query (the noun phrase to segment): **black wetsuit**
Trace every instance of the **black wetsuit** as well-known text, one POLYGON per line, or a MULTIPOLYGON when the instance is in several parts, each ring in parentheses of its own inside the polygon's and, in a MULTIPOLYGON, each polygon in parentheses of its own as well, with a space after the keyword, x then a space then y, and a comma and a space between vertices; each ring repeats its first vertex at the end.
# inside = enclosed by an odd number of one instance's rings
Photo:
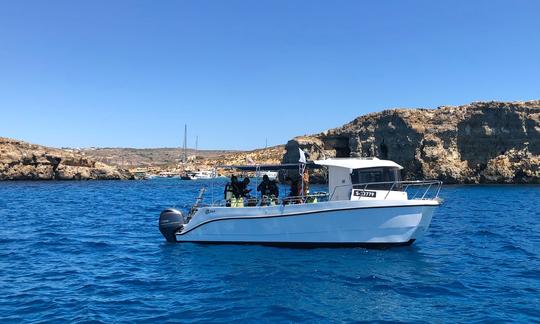
POLYGON ((245 186, 242 182, 236 182, 232 183, 232 192, 234 197, 237 198, 241 198, 243 195, 243 193, 245 186))
POLYGON ((250 184, 242 181, 243 182, 238 182, 235 184, 233 184, 233 194, 236 198, 247 197, 249 192, 246 187, 250 184))
POLYGON ((269 184, 269 195, 276 197, 276 198, 279 197, 279 188, 276 182, 277 181, 270 181, 269 184))
POLYGON ((289 196, 294 197, 300 196, 300 190, 301 192, 300 185, 299 181, 295 180, 292 180, 290 186, 290 191, 289 196))
POLYGON ((267 196, 271 195, 271 185, 270 181, 264 181, 260 183, 257 188, 257 191, 260 191, 262 196, 267 196))

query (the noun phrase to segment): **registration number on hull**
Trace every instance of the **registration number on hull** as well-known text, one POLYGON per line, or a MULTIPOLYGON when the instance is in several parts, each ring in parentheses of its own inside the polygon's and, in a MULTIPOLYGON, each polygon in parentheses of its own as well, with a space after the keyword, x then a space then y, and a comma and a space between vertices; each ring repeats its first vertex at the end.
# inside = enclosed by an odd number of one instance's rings
POLYGON ((353 195, 359 197, 376 198, 376 192, 374 191, 356 190, 355 189, 353 195))

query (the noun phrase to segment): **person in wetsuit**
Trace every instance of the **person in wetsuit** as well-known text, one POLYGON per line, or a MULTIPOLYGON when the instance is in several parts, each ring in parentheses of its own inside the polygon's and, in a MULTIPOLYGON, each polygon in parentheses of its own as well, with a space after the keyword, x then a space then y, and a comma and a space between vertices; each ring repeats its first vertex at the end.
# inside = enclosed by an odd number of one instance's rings
POLYGON ((258 185, 257 190, 257 191, 261 192, 261 195, 264 196, 269 196, 270 192, 270 181, 268 175, 264 175, 261 183, 258 185))
POLYGON ((303 194, 304 196, 308 196, 309 194, 309 174, 307 169, 306 168, 302 177, 302 188, 300 188, 300 193, 302 189, 303 187, 303 194))
POLYGON ((238 198, 248 197, 251 190, 252 189, 247 189, 248 184, 249 186, 250 180, 248 177, 245 177, 242 182, 237 182, 237 185, 235 186, 236 190, 234 192, 235 196, 238 198))
POLYGON ((277 180, 273 180, 269 182, 269 190, 270 196, 272 196, 276 198, 276 200, 279 196, 279 187, 276 181, 277 180))
POLYGON ((261 205, 269 205, 271 201, 272 202, 276 202, 279 195, 279 190, 277 185, 275 181, 270 181, 268 175, 264 175, 262 181, 257 188, 257 191, 261 192, 262 199, 261 201, 261 205))
POLYGON ((292 178, 288 176, 285 180, 290 186, 290 191, 288 196, 285 200, 284 198, 284 203, 289 204, 291 204, 298 203, 301 195, 301 187, 299 181, 292 178))
POLYGON ((231 181, 229 182, 225 185, 224 194, 224 198, 226 202, 226 207, 231 207, 231 202, 235 199, 236 199, 235 191, 235 187, 237 186, 238 181, 237 177, 235 175, 231 176, 231 181))
POLYGON ((269 191, 271 202, 271 203, 276 204, 278 203, 279 193, 279 187, 276 180, 273 180, 269 182, 269 191))

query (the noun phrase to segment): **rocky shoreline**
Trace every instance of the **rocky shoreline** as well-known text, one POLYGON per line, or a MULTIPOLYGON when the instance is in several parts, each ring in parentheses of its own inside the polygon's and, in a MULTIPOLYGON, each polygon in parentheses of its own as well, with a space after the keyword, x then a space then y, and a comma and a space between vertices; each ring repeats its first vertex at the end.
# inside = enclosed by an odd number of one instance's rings
POLYGON ((96 161, 79 153, 37 145, 31 144, 21 141, 0 137, 0 180, 114 180, 133 179, 133 175, 128 171, 96 161))
POLYGON ((287 143, 283 162, 298 161, 298 147, 309 153, 312 159, 328 157, 377 157, 392 160, 404 166, 404 179, 439 179, 448 184, 488 183, 507 184, 515 183, 536 184, 540 183, 540 100, 523 102, 476 102, 461 106, 443 106, 436 109, 393 109, 362 116, 343 126, 315 135, 296 137, 287 143))
MULTIPOLYGON (((228 152, 220 155, 210 151, 207 156, 192 155, 185 167, 191 170, 208 170, 218 165, 247 164, 249 160, 259 164, 289 163, 298 161, 298 147, 307 152, 312 160, 333 157, 376 157, 392 160, 404 166, 403 175, 405 179, 438 179, 450 184, 502 183, 540 184, 540 100, 522 102, 477 102, 460 106, 443 106, 436 109, 392 109, 362 116, 340 127, 317 134, 297 137, 289 141, 285 147, 279 146, 247 152, 228 152)), ((0 180, 53 180, 134 179, 133 173, 124 169, 123 165, 109 165, 99 161, 124 161, 117 153, 128 149, 115 149, 116 159, 112 158, 102 150, 88 150, 80 151, 50 148, 0 137, 0 180)), ((154 172, 167 171, 179 173, 181 168, 168 151, 163 156, 169 156, 169 162, 157 161, 152 158, 157 153, 150 150, 150 156, 142 156, 141 165, 132 167, 132 171, 141 166, 148 168, 148 161, 155 161, 154 172)), ((314 175, 313 181, 323 180, 314 175)), ((135 157, 143 153, 138 152, 131 157, 135 157)))

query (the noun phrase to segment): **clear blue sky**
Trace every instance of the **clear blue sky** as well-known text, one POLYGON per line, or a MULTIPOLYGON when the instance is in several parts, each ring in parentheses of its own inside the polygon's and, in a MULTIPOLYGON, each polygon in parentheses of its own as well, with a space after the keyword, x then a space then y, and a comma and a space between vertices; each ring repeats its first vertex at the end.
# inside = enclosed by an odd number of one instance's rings
POLYGON ((463 104, 477 100, 527 100, 540 99, 540 1, 296 1, 220 1, 162 1, 24 1, 0 0, 0 135, 46 145, 80 147, 97 146, 161 147, 182 145, 184 123, 190 126, 190 147, 198 134, 201 148, 247 149, 264 146, 266 137, 270 145, 283 143, 294 136, 318 132, 340 125, 366 113, 396 107, 431 107, 463 104))

